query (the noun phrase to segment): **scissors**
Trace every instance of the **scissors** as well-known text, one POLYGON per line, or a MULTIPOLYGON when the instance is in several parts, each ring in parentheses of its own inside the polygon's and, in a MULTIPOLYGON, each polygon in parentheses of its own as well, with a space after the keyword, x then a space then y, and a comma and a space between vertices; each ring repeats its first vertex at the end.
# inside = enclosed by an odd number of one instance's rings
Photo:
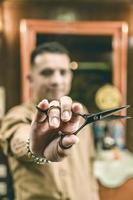
MULTIPOLYGON (((126 115, 127 116, 119 115, 114 115, 113 113, 119 112, 120 111, 124 109, 126 109, 130 107, 130 105, 126 105, 121 107, 111 109, 96 113, 89 114, 75 113, 75 114, 80 116, 85 119, 84 123, 72 134, 77 135, 78 132, 84 127, 88 124, 95 123, 97 121, 106 119, 109 120, 128 119, 132 117, 130 117, 126 115)), ((62 140, 65 136, 65 134, 60 131, 59 130, 60 134, 61 138, 59 142, 60 147, 64 149, 67 149, 71 147, 72 145, 66 147, 62 144, 62 140)), ((52 106, 48 109, 44 111, 45 110, 43 110, 37 106, 36 105, 37 110, 43 114, 46 114, 47 115, 49 110, 54 107, 60 109, 60 107, 56 106, 52 106)))
MULTIPOLYGON (((114 115, 112 114, 120 111, 124 109, 126 109, 130 107, 130 105, 126 105, 121 107, 111 109, 104 111, 96 113, 88 114, 75 113, 75 114, 80 116, 85 119, 85 122, 80 126, 78 130, 73 133, 74 134, 76 135, 82 128, 88 124, 90 124, 100 120, 105 120, 103 119, 112 120, 124 119, 128 119, 131 117, 127 116, 118 115, 114 115)), ((44 111, 45 110, 43 110, 37 106, 36 105, 37 110, 42 113, 47 115, 49 110, 50 109, 56 107, 54 108, 59 108, 60 110, 60 107, 56 106, 52 106, 48 109, 44 111)))
POLYGON ((74 132, 75 135, 85 126, 88 124, 95 123, 97 121, 106 119, 109 120, 127 119, 132 118, 128 116, 118 115, 117 115, 112 114, 120 111, 124 109, 126 109, 130 107, 130 105, 126 105, 121 107, 111 109, 104 111, 96 113, 89 114, 85 114, 77 113, 75 114, 79 115, 85 119, 85 121, 81 126, 76 132, 74 132))

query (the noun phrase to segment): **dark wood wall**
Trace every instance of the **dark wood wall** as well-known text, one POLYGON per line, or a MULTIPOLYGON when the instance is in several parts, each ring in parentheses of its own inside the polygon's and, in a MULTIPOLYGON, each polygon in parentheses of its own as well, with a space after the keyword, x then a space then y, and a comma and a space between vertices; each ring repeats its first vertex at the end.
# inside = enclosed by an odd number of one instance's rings
MULTIPOLYGON (((26 19, 58 19, 59 14, 63 14, 72 13, 77 20, 97 20, 95 21, 104 20, 111 20, 113 21, 120 20, 128 22, 129 26, 129 39, 128 60, 128 64, 127 71, 128 69, 127 86, 127 98, 128 102, 132 107, 129 109, 128 114, 133 117, 133 81, 132 77, 133 71, 133 2, 125 0, 121 1, 102 1, 72 0, 74 1, 66 0, 62 1, 62 0, 15 0, 6 0, 1 2, 1 8, 3 24, 3 30, 0 34, 0 58, 1 62, 0 67, 0 85, 4 86, 6 90, 6 108, 7 110, 13 106, 20 103, 21 99, 21 91, 20 89, 21 85, 20 76, 21 72, 20 67, 20 43, 19 28, 20 20, 25 18, 26 19)), ((129 149, 133 151, 133 121, 132 119, 128 121, 127 136, 127 140, 129 149)))

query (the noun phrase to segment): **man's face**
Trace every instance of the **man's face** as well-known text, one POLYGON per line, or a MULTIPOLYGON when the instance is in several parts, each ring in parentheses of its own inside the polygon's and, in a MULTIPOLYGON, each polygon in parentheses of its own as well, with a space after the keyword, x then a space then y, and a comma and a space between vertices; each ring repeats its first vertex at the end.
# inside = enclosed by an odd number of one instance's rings
POLYGON ((31 90, 33 98, 38 99, 36 100, 41 100, 45 98, 49 100, 58 99, 63 96, 68 94, 71 88, 72 74, 70 70, 70 61, 69 57, 65 54, 53 53, 44 53, 37 56, 36 55, 35 61, 35 65, 32 70, 31 73, 31 90))

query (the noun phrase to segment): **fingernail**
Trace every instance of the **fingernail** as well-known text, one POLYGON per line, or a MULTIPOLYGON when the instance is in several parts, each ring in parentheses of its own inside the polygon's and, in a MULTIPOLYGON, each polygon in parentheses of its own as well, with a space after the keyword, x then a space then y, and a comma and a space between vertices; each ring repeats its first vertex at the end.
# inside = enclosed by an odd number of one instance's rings
POLYGON ((51 125, 53 126, 57 126, 55 127, 59 126, 59 119, 57 117, 53 117, 51 120, 51 125))
POLYGON ((70 113, 68 111, 64 111, 62 115, 62 117, 64 120, 68 120, 70 117, 70 113))

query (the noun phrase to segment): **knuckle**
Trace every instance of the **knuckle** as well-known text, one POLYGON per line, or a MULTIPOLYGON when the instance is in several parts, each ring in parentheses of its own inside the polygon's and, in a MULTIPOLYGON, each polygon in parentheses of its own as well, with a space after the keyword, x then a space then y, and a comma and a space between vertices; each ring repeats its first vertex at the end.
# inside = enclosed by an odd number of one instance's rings
POLYGON ((83 111, 83 105, 82 104, 78 102, 74 102, 72 106, 72 107, 75 112, 79 112, 83 111))
POLYGON ((60 103, 66 102, 67 104, 67 101, 70 105, 72 102, 72 101, 71 97, 67 96, 62 96, 64 97, 61 97, 60 101, 62 102, 60 103))
POLYGON ((58 100, 55 100, 51 101, 49 105, 50 107, 53 106, 59 106, 60 105, 58 100))

